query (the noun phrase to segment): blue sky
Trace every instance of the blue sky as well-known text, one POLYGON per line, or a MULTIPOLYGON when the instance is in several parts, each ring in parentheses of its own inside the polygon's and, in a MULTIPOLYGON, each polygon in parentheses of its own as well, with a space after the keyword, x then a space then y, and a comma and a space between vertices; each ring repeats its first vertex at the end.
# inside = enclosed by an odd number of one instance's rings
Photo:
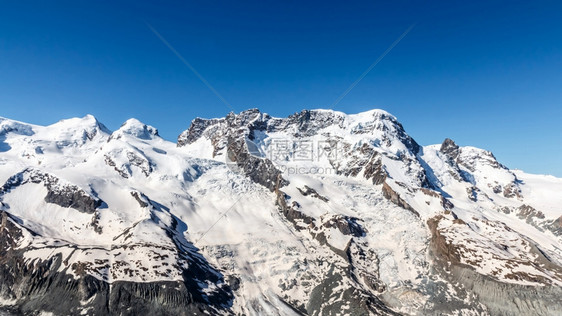
POLYGON ((151 4, 141 2, 5 1, 0 11, 0 115, 36 124, 49 124, 63 118, 92 114, 113 130, 128 118, 135 117, 158 128, 163 137, 172 140, 196 117, 221 117, 231 111, 147 28, 146 20, 238 111, 255 107, 276 116, 285 116, 306 108, 329 108, 341 93, 403 32, 415 22, 415 27, 334 109, 350 113, 381 108, 393 113, 421 145, 440 143, 447 136, 461 144, 490 149, 503 164, 529 172, 562 175, 562 3, 554 1, 454 1, 428 3, 424 1, 307 2, 299 1, 182 1, 151 4))

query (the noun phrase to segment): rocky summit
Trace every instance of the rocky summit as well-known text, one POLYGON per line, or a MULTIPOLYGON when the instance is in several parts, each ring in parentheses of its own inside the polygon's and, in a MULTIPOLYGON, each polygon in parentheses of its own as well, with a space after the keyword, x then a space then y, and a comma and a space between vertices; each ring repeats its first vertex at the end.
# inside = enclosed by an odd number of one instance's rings
POLYGON ((175 143, 162 139, 155 128, 132 118, 112 132, 92 116, 69 119, 45 127, 0 118, 0 314, 17 315, 494 315, 562 315, 562 179, 507 169, 490 151, 456 144, 448 138, 441 144, 423 146, 416 142, 394 116, 380 109, 352 115, 330 110, 306 110, 280 119, 254 109, 213 119, 195 118, 175 143))

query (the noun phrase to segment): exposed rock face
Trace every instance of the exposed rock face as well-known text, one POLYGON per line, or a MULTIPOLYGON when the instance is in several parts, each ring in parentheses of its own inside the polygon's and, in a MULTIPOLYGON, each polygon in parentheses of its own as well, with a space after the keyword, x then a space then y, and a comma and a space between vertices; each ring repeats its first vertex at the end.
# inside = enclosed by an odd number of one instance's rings
POLYGON ((326 279, 319 285, 313 289, 310 299, 306 307, 306 311, 308 315, 325 315, 323 314, 334 315, 339 314, 343 309, 350 315, 400 315, 390 309, 380 300, 376 297, 357 289, 349 289, 340 294, 335 291, 342 280, 342 276, 335 273, 330 273, 326 279), (339 295, 342 300, 326 301, 326 299, 334 295, 339 295))
POLYGON ((271 117, 262 114, 256 109, 241 112, 238 116, 231 112, 225 119, 215 119, 211 120, 197 119, 193 120, 190 128, 179 136, 177 144, 180 147, 191 144, 202 137, 210 138, 213 148, 213 156, 217 155, 221 150, 225 149, 225 156, 226 161, 234 170, 239 171, 247 176, 255 182, 266 187, 271 191, 274 191, 277 185, 283 186, 288 182, 281 178, 281 173, 270 160, 264 157, 260 157, 251 152, 247 144, 247 139, 252 139, 255 132, 266 128, 265 120, 271 117))
POLYGON ((375 185, 383 184, 387 177, 387 174, 385 170, 383 165, 382 160, 378 155, 374 155, 365 166, 364 175, 366 179, 372 179, 372 183, 375 185))
MULTIPOLYGON (((297 311, 303 314, 312 315, 337 314, 344 309, 355 315, 398 315, 377 297, 357 287, 351 286, 343 289, 341 285, 345 278, 352 278, 353 266, 342 267, 334 264, 330 266, 330 272, 320 283, 312 289, 306 307, 296 307, 297 311), (335 296, 342 298, 336 301, 329 299, 335 296)), ((351 260, 350 248, 352 244, 351 238, 343 250, 331 244, 326 234, 325 229, 335 228, 344 235, 358 237, 364 236, 366 231, 357 223, 357 219, 344 216, 337 216, 326 219, 319 227, 315 224, 315 220, 298 210, 298 203, 288 204, 286 194, 277 189, 277 204, 284 217, 292 223, 297 230, 306 230, 321 244, 326 246, 336 254, 347 261, 351 260)), ((381 285, 375 277, 358 270, 357 274, 370 281, 373 288, 380 289, 381 285)))
POLYGON ((459 146, 452 140, 448 138, 446 138, 442 144, 439 151, 444 154, 450 158, 454 160, 458 157, 459 153, 459 146))
POLYGON ((126 179, 132 177, 135 173, 139 172, 145 177, 150 176, 154 170, 155 164, 147 158, 145 154, 137 149, 132 148, 131 150, 122 150, 122 149, 111 152, 104 155, 104 161, 106 165, 111 167, 122 177, 126 179))
POLYGON ((495 169, 499 169, 508 170, 508 168, 498 162, 492 152, 484 150, 475 150, 471 148, 471 150, 461 148, 458 152, 456 162, 470 171, 474 172, 480 168, 484 165, 489 166, 495 169))
POLYGON ((147 159, 139 156, 133 152, 127 152, 127 157, 130 164, 130 165, 135 166, 141 169, 143 174, 146 176, 149 176, 151 172, 152 174, 153 168, 151 162, 147 159))
POLYGON ((544 219, 545 217, 544 213, 543 213, 528 205, 523 204, 518 208, 520 212, 516 213, 519 218, 524 219, 529 222, 533 219, 535 218, 540 219, 544 219))
POLYGON ((314 218, 311 217, 298 210, 300 204, 294 203, 289 204, 287 200, 287 194, 277 188, 275 191, 276 195, 276 204, 279 208, 286 219, 290 221, 294 225, 296 229, 300 230, 308 226, 314 229, 315 225, 314 222, 314 218))
POLYGON ((388 183, 384 182, 382 187, 382 191, 385 198, 389 200, 393 203, 400 207, 410 211, 419 217, 419 213, 408 204, 405 200, 400 197, 400 195, 389 186, 388 183))
POLYGON ((113 167, 113 168, 121 177, 125 178, 129 178, 129 173, 122 167, 118 168, 115 161, 108 155, 105 155, 105 162, 108 166, 113 167))
MULTIPOLYGON (((187 146, 202 138, 206 138, 210 140, 220 148, 220 144, 225 142, 227 136, 239 136, 244 133, 250 140, 254 140, 255 133, 259 131, 269 133, 285 132, 296 138, 304 138, 317 135, 325 128, 335 126, 345 128, 354 123, 346 121, 346 115, 342 113, 329 111, 318 111, 304 110, 284 118, 274 118, 256 109, 250 109, 237 114, 231 113, 224 118, 218 119, 204 119, 198 118, 193 120, 189 129, 180 134, 177 143, 179 147, 187 146)), ((377 145, 391 146, 398 142, 415 156, 420 150, 420 146, 405 131, 401 124, 391 115, 382 111, 372 113, 371 121, 351 126, 351 133, 359 135, 375 133, 386 134, 392 134, 393 138, 385 137, 377 145)))
POLYGON ((185 146, 191 144, 201 137, 205 131, 207 127, 219 123, 220 121, 216 119, 210 120, 199 118, 195 118, 191 123, 190 128, 179 135, 177 142, 177 146, 180 147, 185 146))
POLYGON ((148 207, 150 205, 150 201, 143 193, 135 191, 132 191, 131 194, 139 204, 142 208, 148 207))
POLYGON ((28 183, 43 184, 48 191, 44 199, 48 203, 56 204, 62 207, 69 207, 77 210, 81 212, 90 214, 94 213, 97 208, 102 205, 103 201, 91 195, 75 185, 61 183, 57 177, 34 170, 27 169, 9 178, 6 182, 0 189, 0 196, 5 193, 17 187, 28 183))
POLYGON ((335 144, 339 144, 343 149, 341 152, 340 156, 330 160, 331 165, 334 167, 337 173, 343 175, 351 177, 355 177, 363 171, 363 175, 365 179, 371 179, 373 184, 378 185, 383 183, 387 176, 382 160, 382 156, 376 151, 374 147, 366 143, 362 144, 357 151, 351 144, 335 139, 331 141, 335 144))
POLYGON ((309 196, 320 199, 321 200, 325 202, 328 202, 329 200, 328 198, 321 195, 315 190, 306 185, 301 189, 302 188, 297 188, 300 193, 304 196, 309 196))
POLYGON ((503 195, 508 198, 518 197, 522 196, 520 194, 521 192, 517 185, 514 183, 510 183, 504 188, 503 195))
POLYGON ((431 232, 431 245, 433 253, 436 257, 444 262, 449 262, 454 265, 460 264, 460 256, 458 248, 453 245, 449 243, 446 237, 442 235, 438 227, 440 222, 443 218, 443 216, 437 216, 428 220, 427 224, 431 232))
POLYGON ((559 315, 562 311, 562 307, 559 302, 559 298, 562 293, 561 288, 552 286, 540 287, 507 284, 497 281, 468 269, 461 266, 453 266, 450 273, 448 274, 451 281, 463 284, 467 290, 476 294, 478 298, 487 308, 489 314, 494 315, 559 315))
POLYGON ((424 188, 419 189, 425 194, 429 196, 437 198, 441 200, 441 206, 442 206, 444 210, 450 210, 454 208, 454 204, 451 202, 440 193, 437 192, 430 189, 424 188))
MULTIPOLYGON (((463 253, 468 251, 463 244, 453 244, 438 226, 445 217, 440 215, 429 219, 427 223, 432 235, 430 245, 432 254, 438 259, 437 271, 447 280, 455 284, 463 284, 462 291, 475 294, 477 298, 485 307, 488 313, 495 315, 557 315, 562 311, 562 307, 556 298, 562 293, 562 288, 552 285, 549 281, 531 273, 519 272, 508 274, 508 278, 522 279, 548 285, 539 287, 505 283, 491 277, 477 273, 463 258, 463 253), (528 302, 536 302, 531 304, 528 302)), ((562 267, 555 265, 538 250, 535 245, 531 245, 532 252, 537 255, 537 262, 532 264, 545 266, 552 270, 561 277, 562 267)))
POLYGON ((286 180, 282 179, 281 175, 281 171, 278 170, 269 159, 254 156, 249 152, 244 139, 239 139, 229 138, 228 141, 227 155, 229 160, 235 163, 236 169, 238 169, 252 180, 257 183, 266 187, 273 192, 278 185, 281 187, 287 184, 286 180))
POLYGON ((183 281, 165 281, 141 283, 123 281, 107 282, 96 278, 86 273, 81 266, 74 265, 63 269, 65 258, 62 250, 59 254, 56 247, 52 247, 53 255, 46 259, 32 262, 25 259, 25 249, 16 249, 24 240, 24 234, 30 234, 12 220, 6 212, 0 211, 0 277, 3 281, 0 287, 0 298, 14 302, 11 305, 0 309, 11 313, 25 315, 41 310, 59 314, 77 314, 86 309, 90 315, 122 314, 127 315, 149 314, 174 315, 204 315, 216 313, 220 311, 225 312, 232 303, 232 294, 230 288, 224 286, 217 291, 205 294, 202 290, 200 280, 220 281, 220 275, 210 270, 206 263, 197 258, 191 258, 189 267, 183 271, 183 281))
POLYGON ((325 221, 322 225, 327 228, 337 228, 342 234, 347 235, 351 235, 357 237, 361 237, 366 234, 365 230, 357 223, 358 219, 347 216, 334 216, 325 221))
POLYGON ((553 220, 552 222, 548 224, 547 229, 549 229, 554 235, 558 236, 562 236, 562 216, 557 219, 553 220))

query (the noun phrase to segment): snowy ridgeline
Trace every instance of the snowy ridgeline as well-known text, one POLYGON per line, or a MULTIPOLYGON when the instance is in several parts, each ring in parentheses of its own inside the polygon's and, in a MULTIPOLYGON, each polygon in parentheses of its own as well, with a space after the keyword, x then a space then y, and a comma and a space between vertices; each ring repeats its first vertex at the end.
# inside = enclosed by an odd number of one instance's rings
POLYGON ((91 116, 66 120, 44 127, 0 118, 0 202, 2 226, 0 251, 5 258, 0 277, 11 280, 0 292, 0 306, 19 313, 37 309, 57 313, 105 314, 134 307, 136 312, 176 313, 313 314, 458 314, 558 314, 562 308, 558 300, 562 283, 562 179, 509 170, 488 151, 472 147, 460 147, 447 138, 442 145, 419 146, 393 115, 379 109, 353 115, 329 110, 304 111, 285 118, 274 118, 255 109, 217 119, 195 119, 175 144, 159 137, 157 129, 131 118, 113 133, 91 116), (50 305, 48 291, 72 297, 79 304, 50 305), (33 298, 20 289, 32 283, 33 298), (155 309, 151 299, 170 302, 155 309))

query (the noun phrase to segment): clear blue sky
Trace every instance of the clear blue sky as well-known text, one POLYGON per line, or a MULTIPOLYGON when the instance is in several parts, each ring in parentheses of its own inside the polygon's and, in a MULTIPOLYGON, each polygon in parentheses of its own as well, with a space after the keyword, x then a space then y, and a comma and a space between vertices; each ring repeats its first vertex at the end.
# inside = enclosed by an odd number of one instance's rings
POLYGON ((163 137, 172 140, 196 117, 221 117, 231 111, 147 28, 146 20, 167 39, 237 111, 255 107, 276 116, 285 116, 305 108, 327 108, 411 23, 417 25, 334 109, 351 113, 380 107, 396 115, 411 135, 422 145, 439 143, 448 136, 461 145, 472 145, 493 151, 500 161, 511 168, 519 168, 529 172, 562 175, 562 4, 556 1, 453 1, 428 3, 424 1, 307 2, 303 1, 262 1, 251 2, 227 1, 191 1, 161 2, 157 5, 136 1, 125 2, 109 1, 4 1, 0 6, 0 116, 38 124, 49 124, 63 118, 92 114, 113 130, 128 118, 135 117, 158 128, 163 137))

